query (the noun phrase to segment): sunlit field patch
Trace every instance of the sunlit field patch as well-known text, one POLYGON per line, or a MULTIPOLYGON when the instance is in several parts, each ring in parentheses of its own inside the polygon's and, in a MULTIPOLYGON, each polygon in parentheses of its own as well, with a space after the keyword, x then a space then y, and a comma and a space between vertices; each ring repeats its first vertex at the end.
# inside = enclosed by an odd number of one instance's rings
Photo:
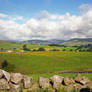
POLYGON ((2 61, 6 60, 10 63, 15 65, 14 73, 15 72, 19 72, 27 74, 45 73, 52 73, 60 71, 88 71, 90 70, 91 72, 92 68, 92 53, 90 52, 78 52, 60 51, 55 52, 51 51, 53 52, 49 51, 45 51, 43 52, 33 52, 17 53, 5 53, 7 52, 3 53, 5 52, 0 53, 0 62, 4 62, 2 61))

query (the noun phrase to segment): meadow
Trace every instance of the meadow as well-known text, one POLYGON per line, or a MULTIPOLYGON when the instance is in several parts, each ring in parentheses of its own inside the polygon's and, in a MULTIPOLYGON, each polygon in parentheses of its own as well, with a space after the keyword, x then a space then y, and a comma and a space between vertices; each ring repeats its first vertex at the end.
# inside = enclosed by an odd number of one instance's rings
MULTIPOLYGON (((27 48, 29 48, 31 50, 36 49, 36 50, 41 47, 46 49, 48 51, 52 49, 57 49, 61 50, 66 49, 68 52, 70 49, 75 50, 76 48, 69 46, 71 47, 65 47, 67 48, 56 46, 51 46, 45 45, 31 44, 27 43, 27 48)), ((22 48, 24 44, 22 43, 17 43, 19 42, 15 43, 7 42, 4 42, 0 43, 0 49, 4 48, 2 49, 5 50, 12 50, 16 49, 16 51, 18 51, 22 50, 22 48)))
MULTIPOLYGON (((92 71, 92 52, 77 52, 71 51, 73 52, 67 51, 45 51, 43 52, 32 52, 16 53, 6 53, 8 52, 4 53, 5 52, 0 53, 0 63, 4 61, 5 60, 7 60, 7 62, 13 65, 14 65, 15 68, 14 68, 13 72, 18 72, 29 75, 34 76, 36 80, 40 75, 49 77, 50 76, 55 75, 53 74, 58 74, 63 71, 65 72, 70 71, 74 72, 79 71, 79 72, 86 71, 92 71)), ((69 76, 74 76, 74 74, 69 74, 69 76)), ((92 75, 90 74, 86 75, 88 76, 92 79, 89 75, 92 75)))
MULTIPOLYGON (((50 77, 56 74, 58 75, 65 76, 73 77, 77 74, 71 74, 66 73, 64 74, 60 74, 60 72, 71 72, 69 71, 76 72, 83 72, 92 71, 92 52, 79 52, 74 50, 77 49, 71 46, 68 46, 64 48, 64 47, 53 46, 43 45, 31 44, 27 44, 27 48, 28 48, 32 51, 24 52, 25 53, 21 53, 18 51, 21 51, 23 46, 23 43, 21 43, 1 42, 0 44, 0 48, 2 48, 7 51, 8 50, 14 50, 15 47, 18 52, 11 52, 13 53, 4 52, 0 52, 0 68, 2 68, 2 62, 6 61, 5 60, 9 63, 8 67, 5 67, 4 70, 11 72, 18 72, 31 76, 33 76, 34 80, 38 81, 37 80, 39 76, 47 77, 50 77), (45 48, 45 51, 34 51, 34 52, 31 50, 35 49, 38 50, 38 48, 45 48), (59 49, 60 51, 50 51, 53 49, 59 49), (65 49, 65 51, 63 51, 61 50, 65 49), (73 49, 72 50, 72 51, 69 50, 73 49)), ((89 73, 85 74, 81 74, 87 76, 88 78, 92 80, 92 74, 88 74, 89 73)), ((81 48, 85 50, 87 48, 81 48)))

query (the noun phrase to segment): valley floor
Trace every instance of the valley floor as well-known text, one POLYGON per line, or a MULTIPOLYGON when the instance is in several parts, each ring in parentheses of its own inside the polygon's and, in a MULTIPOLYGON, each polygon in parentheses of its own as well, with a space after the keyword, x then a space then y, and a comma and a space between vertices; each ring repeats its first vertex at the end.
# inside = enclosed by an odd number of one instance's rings
MULTIPOLYGON (((64 72, 70 72, 68 71, 77 72, 85 72, 92 71, 92 52, 78 52, 62 51, 45 51, 43 52, 33 52, 17 53, 2 53, 1 51, 0 56, 0 67, 2 68, 2 63, 6 60, 8 64, 7 66, 3 68, 3 69, 8 71, 11 72, 19 72, 24 74, 31 75, 37 77, 40 75, 47 76, 54 75, 52 74, 68 75, 66 74, 59 74, 63 71, 64 72)), ((70 76, 74 75, 76 74, 67 74, 70 76)), ((89 76, 92 74, 87 74, 87 76, 89 76)))

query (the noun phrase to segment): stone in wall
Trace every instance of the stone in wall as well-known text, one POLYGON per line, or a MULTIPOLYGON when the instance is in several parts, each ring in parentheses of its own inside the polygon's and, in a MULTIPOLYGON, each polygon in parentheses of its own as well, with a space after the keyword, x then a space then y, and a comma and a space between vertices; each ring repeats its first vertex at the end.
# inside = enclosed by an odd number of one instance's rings
POLYGON ((49 92, 62 92, 63 88, 65 91, 66 92, 72 92, 70 91, 75 92, 92 92, 92 81, 90 81, 87 77, 83 76, 82 77, 79 73, 76 77, 75 75, 75 78, 64 77, 56 75, 53 76, 49 78, 39 77, 38 82, 34 82, 32 77, 25 75, 23 75, 19 73, 9 73, 3 70, 0 70, 0 92, 2 92, 2 90, 8 90, 8 92, 20 92, 21 87, 23 89, 27 89, 28 91, 29 92, 39 92, 40 89, 43 90, 42 92, 46 91, 48 89, 49 92))
POLYGON ((39 87, 40 87, 45 90, 50 87, 50 80, 48 78, 40 77, 39 76, 38 83, 39 83, 39 87))
POLYGON ((23 84, 25 89, 30 88, 32 86, 33 82, 33 78, 31 77, 29 77, 25 75, 23 78, 23 84))
POLYGON ((10 89, 10 87, 7 80, 5 79, 0 79, 0 90, 10 89))
POLYGON ((8 82, 10 79, 10 74, 7 72, 3 70, 0 70, 0 78, 2 78, 2 77, 6 79, 8 82))
POLYGON ((54 89, 58 89, 62 83, 64 78, 60 76, 56 75, 55 75, 51 77, 50 80, 54 89))
POLYGON ((23 79, 23 75, 19 73, 11 73, 10 81, 15 84, 17 84, 21 83, 23 79))
POLYGON ((73 84, 76 82, 72 79, 74 78, 65 77, 63 81, 64 85, 69 86, 67 85, 73 84))
POLYGON ((81 84, 84 85, 88 83, 90 83, 90 81, 87 77, 83 76, 82 77, 79 73, 74 79, 76 82, 81 84))

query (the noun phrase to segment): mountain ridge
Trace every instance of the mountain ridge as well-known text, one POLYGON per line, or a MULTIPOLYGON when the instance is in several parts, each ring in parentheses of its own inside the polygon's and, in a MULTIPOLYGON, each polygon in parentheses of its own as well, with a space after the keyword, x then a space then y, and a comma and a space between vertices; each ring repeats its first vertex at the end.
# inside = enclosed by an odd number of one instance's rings
POLYGON ((8 43, 13 43, 20 42, 18 43, 23 43, 27 44, 25 43, 34 44, 42 44, 46 45, 51 44, 62 44, 66 45, 67 44, 71 44, 84 43, 91 43, 92 42, 92 38, 72 38, 74 39, 66 40, 55 39, 49 40, 40 40, 36 39, 32 40, 20 41, 14 41, 10 40, 12 41, 8 40, 0 40, 0 43, 4 42, 5 43, 10 42, 8 43))

